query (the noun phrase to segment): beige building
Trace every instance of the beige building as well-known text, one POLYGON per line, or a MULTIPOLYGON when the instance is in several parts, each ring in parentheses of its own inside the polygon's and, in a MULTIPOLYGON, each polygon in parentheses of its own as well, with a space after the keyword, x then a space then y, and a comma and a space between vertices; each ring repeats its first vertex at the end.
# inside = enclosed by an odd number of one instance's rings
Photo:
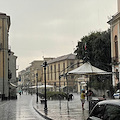
MULTIPOLYGON (((71 90, 75 89, 76 86, 77 88, 78 81, 75 80, 79 78, 74 76, 76 75, 67 76, 67 78, 66 80, 65 74, 69 71, 74 69, 78 67, 80 64, 78 63, 79 61, 74 54, 69 54, 67 55, 61 56, 56 58, 50 59, 52 60, 47 61, 47 65, 48 64, 46 68, 46 82, 49 86, 50 85, 54 86, 54 90, 57 90, 58 92, 59 88, 59 84, 61 88, 61 89, 66 87, 67 85, 71 90), (59 78, 61 74, 61 78, 59 80, 59 78), (76 65, 73 65, 74 64, 76 65)), ((43 82, 42 82, 44 85, 44 69, 43 72, 43 82)))
POLYGON ((112 77, 113 81, 113 86, 115 86, 120 80, 120 73, 119 75, 120 71, 120 0, 118 0, 118 12, 114 15, 111 17, 113 18, 108 21, 108 24, 110 24, 111 34, 111 50, 112 64, 112 72, 116 74, 113 74, 113 79, 112 77))
POLYGON ((32 86, 37 84, 37 78, 36 74, 38 74, 38 82, 40 83, 42 80, 42 72, 43 66, 42 68, 43 61, 41 60, 37 60, 39 61, 35 61, 31 62, 30 71, 30 78, 31 84, 32 86))
POLYGON ((36 86, 37 84, 37 80, 38 82, 38 84, 41 85, 42 78, 43 72, 42 74, 43 66, 42 68, 43 61, 41 60, 36 60, 30 63, 31 65, 24 70, 23 70, 19 72, 18 71, 19 83, 19 90, 24 87, 25 88, 31 87, 32 86, 36 86), (38 74, 38 79, 36 75, 36 74, 38 74))
POLYGON ((13 52, 11 52, 11 51, 8 46, 9 46, 8 43, 9 40, 8 40, 10 24, 10 16, 8 16, 4 13, 0 13, 0 92, 2 100, 10 98, 17 98, 16 93, 16 87, 17 83, 16 80, 16 61, 17 57, 15 56, 13 52))
POLYGON ((7 99, 9 95, 9 91, 8 76, 8 35, 10 24, 10 17, 8 16, 4 13, 0 13, 0 94, 2 95, 2 99, 7 99))
POLYGON ((44 58, 44 62, 43 60, 34 61, 30 63, 32 64, 24 70, 23 70, 18 73, 19 75, 20 83, 19 81, 20 90, 23 86, 24 87, 28 89, 33 87, 37 85, 37 82, 39 86, 44 84, 45 82, 44 75, 44 69, 43 64, 46 60, 47 63, 46 70, 46 84, 48 85, 52 85, 54 91, 59 91, 59 89, 66 92, 67 86, 69 87, 69 91, 79 92, 82 90, 80 89, 85 89, 86 85, 86 80, 84 75, 71 75, 67 76, 67 80, 65 74, 70 71, 78 67, 82 64, 83 64, 82 61, 78 60, 74 54, 69 54, 67 55, 62 56, 55 58, 44 58), (38 73, 38 78, 37 76, 38 73))
POLYGON ((9 53, 8 66, 11 76, 11 79, 8 79, 9 83, 10 83, 9 86, 9 95, 11 99, 16 99, 17 98, 16 89, 18 80, 17 82, 16 77, 16 69, 17 71, 16 66, 16 62, 17 56, 15 56, 13 52, 11 52, 9 53))

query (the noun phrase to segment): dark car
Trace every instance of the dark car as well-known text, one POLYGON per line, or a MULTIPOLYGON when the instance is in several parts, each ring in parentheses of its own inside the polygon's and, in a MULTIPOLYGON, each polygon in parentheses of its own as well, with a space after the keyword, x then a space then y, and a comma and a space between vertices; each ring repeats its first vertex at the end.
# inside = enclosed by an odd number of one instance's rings
POLYGON ((105 101, 98 102, 92 110, 90 114, 88 119, 86 120, 120 120, 120 100, 103 100, 105 101))

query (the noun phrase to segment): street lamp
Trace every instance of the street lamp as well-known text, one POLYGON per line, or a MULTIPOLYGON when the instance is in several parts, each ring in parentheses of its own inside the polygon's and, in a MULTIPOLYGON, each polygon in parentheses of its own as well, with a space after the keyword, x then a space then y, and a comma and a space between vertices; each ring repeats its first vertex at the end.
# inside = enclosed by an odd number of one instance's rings
POLYGON ((36 98, 36 102, 38 103, 38 73, 36 73, 36 78, 37 82, 36 86, 37 88, 36 91, 37 89, 36 96, 37 94, 36 98))
POLYGON ((45 105, 44 109, 46 112, 48 108, 47 107, 46 93, 46 69, 47 63, 46 60, 43 64, 44 70, 44 78, 45 90, 45 105))

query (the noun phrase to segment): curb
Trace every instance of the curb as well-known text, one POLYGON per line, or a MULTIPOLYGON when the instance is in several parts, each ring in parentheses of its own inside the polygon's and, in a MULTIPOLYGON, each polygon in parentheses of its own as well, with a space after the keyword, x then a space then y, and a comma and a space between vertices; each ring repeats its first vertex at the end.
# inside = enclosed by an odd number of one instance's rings
POLYGON ((37 108, 33 106, 34 110, 40 115, 47 120, 54 120, 52 119, 46 115, 45 115, 41 113, 40 112, 37 108))

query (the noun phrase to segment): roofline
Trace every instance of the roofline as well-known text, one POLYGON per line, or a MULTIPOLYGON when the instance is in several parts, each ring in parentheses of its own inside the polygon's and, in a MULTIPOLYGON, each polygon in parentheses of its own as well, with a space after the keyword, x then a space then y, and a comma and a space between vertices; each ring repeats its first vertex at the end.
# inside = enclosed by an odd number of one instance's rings
POLYGON ((120 12, 117 12, 116 14, 112 16, 112 18, 106 23, 110 24, 119 18, 120 18, 120 12))
POLYGON ((75 55, 71 53, 70 54, 64 55, 63 56, 59 56, 59 57, 53 59, 53 60, 50 60, 48 61, 48 64, 51 64, 51 63, 56 63, 56 62, 64 61, 64 60, 74 60, 69 58, 70 55, 75 55), (59 59, 60 58, 67 56, 66 58, 63 59, 59 59), (56 59, 56 60, 55 59, 56 59), (57 59, 58 59, 58 60, 57 59), (54 61, 55 60, 55 61, 54 61))

